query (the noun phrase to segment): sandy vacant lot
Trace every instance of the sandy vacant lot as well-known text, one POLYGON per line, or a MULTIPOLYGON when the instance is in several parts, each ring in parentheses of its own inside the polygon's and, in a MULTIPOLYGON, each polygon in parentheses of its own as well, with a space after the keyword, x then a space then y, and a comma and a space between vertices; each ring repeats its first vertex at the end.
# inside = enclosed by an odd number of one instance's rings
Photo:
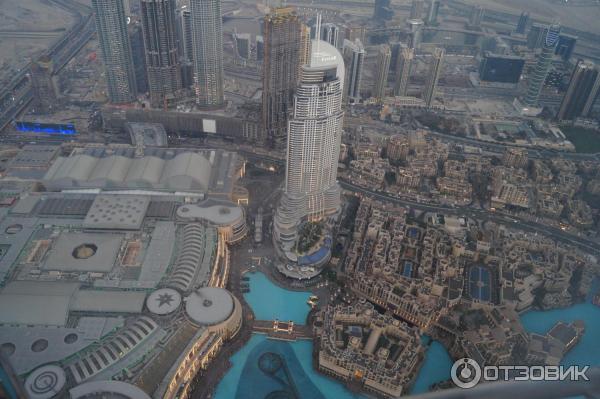
POLYGON ((582 2, 578 1, 566 2, 562 0, 463 0, 465 3, 483 6, 485 8, 519 14, 523 11, 527 11, 535 18, 550 21, 557 19, 564 25, 573 28, 600 34, 600 4, 590 5, 591 1, 582 2))
POLYGON ((74 22, 72 15, 67 11, 46 0, 0 0, 0 66, 23 66, 30 58, 39 54, 54 42, 62 34, 62 30, 69 28, 74 22), (33 37, 17 37, 10 31, 27 32, 49 32, 47 36, 33 37))

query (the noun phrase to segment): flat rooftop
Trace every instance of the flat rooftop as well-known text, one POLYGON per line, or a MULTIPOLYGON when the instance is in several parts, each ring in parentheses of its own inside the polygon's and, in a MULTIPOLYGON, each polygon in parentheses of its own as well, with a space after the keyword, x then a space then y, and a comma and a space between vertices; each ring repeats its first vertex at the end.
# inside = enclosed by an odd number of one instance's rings
POLYGON ((136 230, 141 227, 145 214, 150 202, 149 197, 140 196, 97 195, 94 200, 91 207, 88 212, 83 223, 83 227, 88 228, 118 230, 116 229, 136 230))
POLYGON ((110 271, 113 267, 123 239, 122 235, 113 233, 109 234, 97 233, 74 233, 67 232, 61 234, 50 251, 48 258, 41 268, 47 270, 54 270, 68 272, 91 272, 106 273, 110 271))

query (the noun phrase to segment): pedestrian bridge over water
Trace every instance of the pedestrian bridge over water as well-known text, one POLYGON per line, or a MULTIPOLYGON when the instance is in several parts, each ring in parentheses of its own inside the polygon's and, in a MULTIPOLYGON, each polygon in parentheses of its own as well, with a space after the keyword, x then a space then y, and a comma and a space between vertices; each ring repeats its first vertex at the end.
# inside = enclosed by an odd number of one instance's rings
POLYGON ((254 320, 252 329, 254 333, 267 334, 269 338, 290 341, 295 341, 299 339, 313 339, 313 332, 311 327, 305 325, 297 324, 292 321, 266 320, 254 320))

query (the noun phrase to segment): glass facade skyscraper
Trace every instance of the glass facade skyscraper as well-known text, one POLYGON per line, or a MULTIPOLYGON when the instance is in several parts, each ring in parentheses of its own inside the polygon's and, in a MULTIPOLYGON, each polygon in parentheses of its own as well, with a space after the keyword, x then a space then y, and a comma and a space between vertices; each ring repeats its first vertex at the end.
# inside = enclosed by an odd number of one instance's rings
POLYGON ((554 52, 561 30, 560 26, 555 24, 549 27, 545 34, 540 53, 534 70, 529 79, 527 93, 524 99, 524 105, 531 107, 537 107, 539 98, 547 75, 551 65, 554 52))
POLYGON ((196 97, 196 103, 201 107, 208 108, 219 107, 224 104, 223 81, 223 40, 221 0, 190 0, 193 51, 194 61, 194 74, 196 97))
POLYGON ((172 96, 182 87, 181 70, 178 53, 175 8, 175 0, 141 0, 141 15, 145 48, 146 63, 151 105, 156 108, 162 106, 167 96, 172 96))
POLYGON ((92 4, 95 14, 95 18, 102 58, 105 69, 109 102, 116 104, 129 103, 135 101, 137 94, 136 84, 131 49, 123 0, 92 0, 92 4))

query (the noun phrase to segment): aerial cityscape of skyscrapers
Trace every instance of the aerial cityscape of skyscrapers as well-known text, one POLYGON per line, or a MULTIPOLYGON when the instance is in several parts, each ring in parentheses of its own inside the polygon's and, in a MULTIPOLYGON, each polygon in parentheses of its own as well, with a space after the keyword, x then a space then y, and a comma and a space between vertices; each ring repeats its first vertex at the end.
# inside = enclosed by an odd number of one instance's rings
POLYGON ((201 399, 414 397, 514 398, 587 397, 600 391, 600 325, 600 32, 597 0, 348 0, 297 2, 234 0, 25 0, 0 3, 0 370, 0 398, 21 399, 201 399), (545 378, 563 364, 581 366, 587 380, 486 382, 511 379, 513 370, 543 371, 545 378))

